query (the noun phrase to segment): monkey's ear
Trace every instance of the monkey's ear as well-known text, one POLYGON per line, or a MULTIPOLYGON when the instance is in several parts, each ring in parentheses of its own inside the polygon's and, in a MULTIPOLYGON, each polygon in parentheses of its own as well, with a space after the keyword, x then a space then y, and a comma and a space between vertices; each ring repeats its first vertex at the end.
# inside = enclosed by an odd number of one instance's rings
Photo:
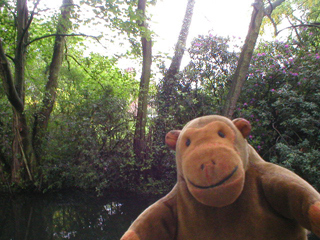
POLYGON ((165 137, 165 142, 168 147, 173 150, 176 150, 176 144, 181 131, 179 130, 173 130, 169 132, 168 132, 165 137))
POLYGON ((244 138, 248 137, 251 131, 251 126, 250 122, 245 119, 241 118, 238 118, 233 120, 234 125, 238 128, 244 138))

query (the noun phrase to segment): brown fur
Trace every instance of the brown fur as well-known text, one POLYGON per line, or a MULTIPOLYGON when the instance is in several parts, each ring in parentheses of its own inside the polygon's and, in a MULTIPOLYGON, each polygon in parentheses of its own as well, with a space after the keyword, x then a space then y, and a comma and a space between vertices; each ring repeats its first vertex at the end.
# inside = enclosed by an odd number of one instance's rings
POLYGON ((243 239, 248 240, 306 240, 306 229, 312 231, 320 237, 320 194, 310 185, 294 173, 279 166, 264 161, 245 139, 250 133, 251 127, 249 122, 243 119, 230 120, 220 116, 207 116, 190 121, 181 132, 176 130, 167 134, 166 143, 171 149, 176 150, 177 172, 178 182, 171 192, 145 210, 134 222, 121 240, 229 240, 243 239))

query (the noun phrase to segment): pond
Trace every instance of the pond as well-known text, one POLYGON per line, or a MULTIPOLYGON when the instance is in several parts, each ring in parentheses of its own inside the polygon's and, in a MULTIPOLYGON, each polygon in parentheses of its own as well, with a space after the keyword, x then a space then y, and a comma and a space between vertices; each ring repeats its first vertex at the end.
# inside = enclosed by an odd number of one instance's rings
POLYGON ((49 195, 24 195, 14 196, 4 195, 0 196, 0 240, 45 240, 62 239, 115 240, 119 239, 129 226, 134 219, 149 205, 156 200, 134 197, 129 198, 97 197, 93 194, 85 194, 77 192, 49 195))
MULTIPOLYGON (((131 223, 144 209, 155 201, 155 198, 129 197, 125 198, 107 197, 97 197, 93 194, 86 194, 78 192, 68 192, 63 194, 37 195, 18 195, 14 196, 4 195, 0 195, 0 240, 41 240, 70 239, 93 240, 119 240, 122 235, 127 229, 131 223)), ((310 237, 309 240, 319 240, 315 237, 310 237)))

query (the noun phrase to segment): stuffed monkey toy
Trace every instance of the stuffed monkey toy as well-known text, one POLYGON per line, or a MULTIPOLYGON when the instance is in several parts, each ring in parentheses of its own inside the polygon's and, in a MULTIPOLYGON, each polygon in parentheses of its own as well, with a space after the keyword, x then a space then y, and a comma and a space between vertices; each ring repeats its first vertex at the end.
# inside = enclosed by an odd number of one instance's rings
POLYGON ((280 240, 307 240, 307 230, 311 231, 320 237, 320 194, 309 184, 294 173, 286 169, 271 163, 265 162, 251 146, 247 143, 246 138, 251 130, 251 125, 247 120, 239 118, 232 121, 224 117, 214 115, 197 118, 191 121, 181 131, 177 130, 171 131, 166 135, 166 144, 172 149, 176 151, 177 177, 177 182, 172 191, 145 210, 132 224, 120 240, 280 240))

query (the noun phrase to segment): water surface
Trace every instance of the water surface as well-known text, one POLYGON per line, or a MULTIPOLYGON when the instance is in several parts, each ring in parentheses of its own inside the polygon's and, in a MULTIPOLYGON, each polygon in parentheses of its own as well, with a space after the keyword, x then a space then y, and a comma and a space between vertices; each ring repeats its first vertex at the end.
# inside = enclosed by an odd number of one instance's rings
POLYGON ((97 197, 93 194, 73 193, 64 193, 66 194, 34 195, 24 195, 14 196, 4 195, 0 196, 0 240, 40 240, 63 239, 116 240, 120 238, 133 221, 147 206, 151 204, 155 200, 134 197, 126 198, 104 197, 97 197))
MULTIPOLYGON (((44 240, 67 239, 94 240, 118 240, 128 228, 133 220, 148 206, 157 200, 155 198, 131 197, 122 198, 110 196, 108 197, 97 197, 93 194, 87 194, 76 192, 68 192, 63 194, 37 195, 19 195, 14 197, 7 195, 0 195, 0 240, 44 240)), ((319 240, 319 238, 314 237, 310 237, 309 240, 319 240)))

